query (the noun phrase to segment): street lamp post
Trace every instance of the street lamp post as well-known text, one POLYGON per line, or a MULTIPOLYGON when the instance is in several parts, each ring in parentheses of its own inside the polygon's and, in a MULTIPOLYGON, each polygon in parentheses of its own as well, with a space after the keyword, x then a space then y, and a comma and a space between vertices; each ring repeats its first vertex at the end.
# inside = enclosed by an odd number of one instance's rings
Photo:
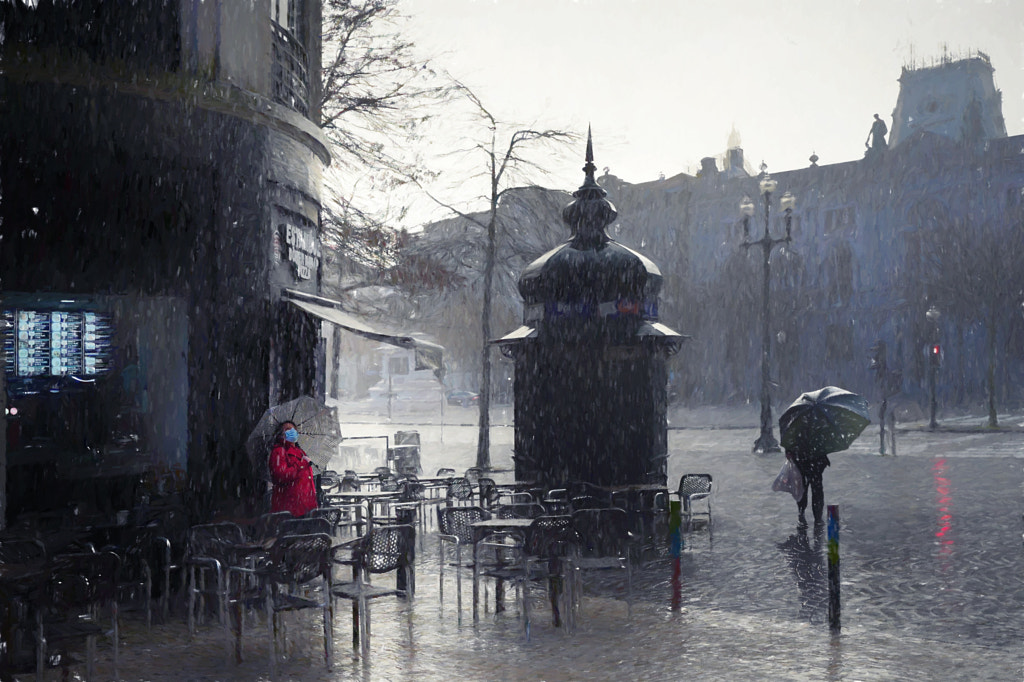
POLYGON ((785 236, 780 238, 771 237, 770 226, 771 196, 777 188, 777 183, 766 171, 767 165, 762 161, 761 168, 763 175, 759 185, 764 205, 764 232, 762 238, 753 242, 750 238, 750 218, 754 215, 755 205, 749 197, 744 197, 740 205, 743 218, 744 236, 743 247, 760 246, 763 254, 761 385, 761 416, 760 435, 753 445, 753 452, 760 453, 780 452, 779 445, 773 434, 772 418, 770 400, 770 361, 771 347, 770 324, 770 259, 772 251, 777 245, 791 242, 791 223, 795 197, 788 191, 780 198, 780 205, 784 212, 786 231, 785 236))
POLYGON ((937 370, 941 361, 941 348, 939 344, 939 332, 938 321, 941 316, 940 311, 933 305, 926 311, 926 317, 932 325, 933 342, 929 346, 928 350, 929 362, 930 419, 929 424, 929 429, 936 429, 938 425, 936 417, 937 407, 936 386, 937 370))

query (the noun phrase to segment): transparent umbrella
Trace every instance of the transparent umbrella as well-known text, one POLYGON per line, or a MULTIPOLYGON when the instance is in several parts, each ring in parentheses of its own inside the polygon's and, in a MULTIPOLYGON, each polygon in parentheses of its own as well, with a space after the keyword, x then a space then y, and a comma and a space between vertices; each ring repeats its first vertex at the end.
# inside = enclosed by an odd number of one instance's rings
POLYGON ((343 438, 341 433, 336 409, 328 406, 309 396, 302 396, 296 399, 274 406, 266 410, 247 439, 246 448, 251 459, 264 478, 268 477, 267 460, 282 423, 288 421, 293 422, 299 435, 298 444, 305 452, 312 463, 321 470, 326 469, 331 459, 337 454, 343 438))

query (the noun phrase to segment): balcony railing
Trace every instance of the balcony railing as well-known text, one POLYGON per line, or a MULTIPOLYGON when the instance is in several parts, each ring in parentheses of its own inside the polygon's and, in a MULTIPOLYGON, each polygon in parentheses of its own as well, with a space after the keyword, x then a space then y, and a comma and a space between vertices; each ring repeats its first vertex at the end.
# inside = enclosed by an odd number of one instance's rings
POLYGON ((270 21, 273 38, 273 53, 272 96, 275 101, 300 113, 306 117, 309 113, 309 95, 308 62, 306 52, 303 46, 290 32, 275 21, 270 21))

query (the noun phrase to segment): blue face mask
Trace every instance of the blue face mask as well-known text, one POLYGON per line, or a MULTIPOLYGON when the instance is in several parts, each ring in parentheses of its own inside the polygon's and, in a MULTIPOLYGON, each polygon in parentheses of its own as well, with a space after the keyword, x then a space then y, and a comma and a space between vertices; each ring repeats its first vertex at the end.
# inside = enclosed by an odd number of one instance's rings
POLYGON ((298 438, 298 434, 296 429, 293 428, 285 430, 284 435, 285 440, 289 442, 293 443, 297 442, 298 438))

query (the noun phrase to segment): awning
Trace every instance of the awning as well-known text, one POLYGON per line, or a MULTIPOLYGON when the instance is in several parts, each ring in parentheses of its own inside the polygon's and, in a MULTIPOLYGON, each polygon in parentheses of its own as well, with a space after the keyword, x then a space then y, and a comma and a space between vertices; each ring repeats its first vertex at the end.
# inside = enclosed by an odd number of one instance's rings
POLYGON ((413 335, 394 332, 382 328, 358 316, 340 309, 341 302, 285 289, 284 294, 287 301, 298 308, 336 326, 369 339, 401 347, 415 350, 416 369, 430 369, 440 373, 443 369, 443 346, 431 342, 413 335))

